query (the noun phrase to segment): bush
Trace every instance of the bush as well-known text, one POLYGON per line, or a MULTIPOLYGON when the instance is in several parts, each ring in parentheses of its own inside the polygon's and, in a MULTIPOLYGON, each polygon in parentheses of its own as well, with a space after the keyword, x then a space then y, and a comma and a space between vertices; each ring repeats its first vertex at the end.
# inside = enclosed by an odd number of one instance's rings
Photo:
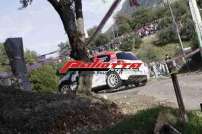
POLYGON ((129 37, 124 39, 121 44, 119 49, 123 51, 130 51, 134 49, 135 48, 136 49, 140 48, 140 46, 141 42, 142 42, 140 38, 135 35, 136 36, 131 36, 133 35, 129 36, 129 37))
MULTIPOLYGON (((163 29, 159 31, 157 35, 158 35, 158 41, 154 44, 161 45, 165 45, 169 43, 174 43, 179 42, 177 35, 175 26, 171 23, 171 18, 169 17, 167 17, 161 20, 159 25, 160 29, 163 29)), ((179 26, 180 33, 182 41, 189 41, 193 39, 194 37, 194 28, 193 21, 189 18, 187 16, 183 16, 185 17, 182 17, 183 22, 182 20, 181 26, 179 26)))
POLYGON ((9 66, 2 66, 2 64, 9 64, 9 61, 5 51, 4 47, 2 43, 0 43, 0 71, 10 71, 9 66))
POLYGON ((133 22, 132 20, 133 24, 133 28, 135 29, 140 27, 146 23, 150 22, 149 23, 153 21, 154 19, 155 14, 154 13, 152 9, 150 8, 146 8, 140 7, 142 8, 138 8, 136 12, 134 12, 133 17, 133 22))
POLYGON ((91 43, 89 47, 92 48, 93 48, 105 45, 110 42, 111 38, 108 34, 104 33, 101 33, 96 36, 96 37, 91 43))
POLYGON ((98 46, 96 47, 101 46, 107 44, 110 40, 110 38, 105 34, 102 33, 98 35, 94 42, 95 46, 98 46))
POLYGON ((196 49, 197 47, 198 49, 199 43, 198 37, 196 32, 194 32, 191 42, 192 44, 192 48, 196 49))
POLYGON ((26 63, 31 64, 35 63, 37 60, 37 53, 35 51, 27 50, 24 52, 24 55, 26 63))
POLYGON ((198 5, 201 9, 202 7, 202 1, 201 0, 197 0, 198 5))
MULTIPOLYGON (((171 5, 172 7, 176 22, 177 22, 180 31, 181 39, 184 41, 189 41, 193 38, 194 32, 194 24, 191 18, 190 13, 188 10, 188 8, 185 1, 180 0, 178 1, 177 1, 171 5)), ((163 18, 162 17, 159 23, 159 29, 161 29, 161 30, 158 34, 159 39, 156 44, 161 45, 165 45, 169 43, 172 43, 179 42, 178 39, 176 32, 176 29, 171 16, 169 9, 167 9, 163 18)))
POLYGON ((117 27, 118 34, 121 35, 125 33, 128 33, 132 31, 132 27, 131 26, 132 22, 132 18, 129 16, 125 14, 120 14, 122 15, 117 15, 115 18, 116 23, 117 27))
POLYGON ((148 47, 144 49, 144 50, 139 52, 138 55, 138 57, 144 61, 149 63, 149 62, 153 61, 157 61, 161 59, 160 54, 161 56, 161 50, 156 47, 148 46, 148 47))
POLYGON ((126 33, 130 33, 132 30, 129 24, 127 23, 123 24, 119 24, 118 27, 118 34, 121 35, 125 34, 126 33))
POLYGON ((182 19, 185 20, 183 22, 185 23, 182 24, 183 26, 181 30, 181 37, 183 41, 187 41, 191 40, 194 36, 195 30, 193 21, 191 20, 192 19, 187 17, 182 19))
POLYGON ((56 71, 54 67, 50 65, 44 65, 44 66, 38 69, 31 72, 30 79, 33 85, 33 90, 40 92, 52 92, 57 90, 58 82, 58 77, 56 75, 56 71))
POLYGON ((183 126, 180 122, 178 111, 177 109, 168 108, 164 107, 155 107, 157 108, 148 109, 140 111, 133 115, 131 115, 113 126, 113 127, 105 129, 96 133, 101 134, 147 134, 152 134, 154 131, 157 119, 158 119, 160 113, 167 113, 172 121, 174 128, 175 128, 184 134, 201 134, 202 130, 202 115, 200 112, 194 111, 189 111, 188 114, 189 121, 185 124, 184 128, 183 126))
POLYGON ((158 34, 158 38, 159 38, 157 42, 154 44, 161 45, 165 45, 169 43, 175 42, 179 41, 177 39, 177 35, 172 25, 171 24, 168 28, 164 29, 161 30, 158 34))
POLYGON ((159 22, 159 26, 158 24, 159 29, 164 29, 168 27, 173 24, 172 17, 168 16, 170 17, 166 17, 162 18, 159 22))

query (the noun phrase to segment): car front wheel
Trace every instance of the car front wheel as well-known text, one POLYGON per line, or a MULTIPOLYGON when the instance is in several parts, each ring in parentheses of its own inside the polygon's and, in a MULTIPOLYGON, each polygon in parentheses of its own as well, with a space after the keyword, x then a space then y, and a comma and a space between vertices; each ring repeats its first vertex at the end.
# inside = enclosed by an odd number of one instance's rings
POLYGON ((59 86, 59 92, 63 94, 75 94, 78 86, 77 83, 73 83, 69 84, 66 83, 62 84, 59 86))
POLYGON ((110 72, 107 76, 106 82, 108 87, 112 89, 116 89, 120 87, 122 85, 122 81, 119 76, 116 72, 110 72))

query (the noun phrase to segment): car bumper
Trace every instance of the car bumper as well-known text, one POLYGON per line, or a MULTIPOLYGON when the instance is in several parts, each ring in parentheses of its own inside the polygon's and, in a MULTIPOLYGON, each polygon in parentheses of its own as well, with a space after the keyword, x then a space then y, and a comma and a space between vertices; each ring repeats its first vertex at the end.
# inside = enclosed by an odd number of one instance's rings
POLYGON ((133 75, 129 76, 129 77, 127 81, 129 82, 136 83, 147 82, 147 75, 133 75))
POLYGON ((133 79, 138 81, 142 79, 146 80, 145 79, 147 80, 148 79, 148 75, 146 71, 142 70, 134 70, 128 69, 130 70, 123 70, 119 75, 122 80, 126 80, 133 79))

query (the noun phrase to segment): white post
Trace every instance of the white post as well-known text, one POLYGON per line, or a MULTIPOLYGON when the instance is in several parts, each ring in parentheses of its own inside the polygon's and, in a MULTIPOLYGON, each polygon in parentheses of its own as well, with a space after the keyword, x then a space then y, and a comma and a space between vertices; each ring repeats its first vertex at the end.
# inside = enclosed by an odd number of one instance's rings
POLYGON ((183 55, 183 62, 186 63, 186 53, 184 52, 184 48, 182 40, 180 35, 180 31, 178 25, 176 21, 175 16, 172 9, 171 5, 171 1, 169 0, 167 0, 167 1, 169 8, 172 18, 173 22, 175 26, 177 35, 181 49, 181 51, 183 55))
POLYGON ((197 4, 196 0, 189 0, 189 5, 191 12, 192 17, 195 25, 195 29, 197 34, 199 43, 199 47, 201 50, 201 57, 202 55, 202 22, 200 12, 198 7, 197 4))

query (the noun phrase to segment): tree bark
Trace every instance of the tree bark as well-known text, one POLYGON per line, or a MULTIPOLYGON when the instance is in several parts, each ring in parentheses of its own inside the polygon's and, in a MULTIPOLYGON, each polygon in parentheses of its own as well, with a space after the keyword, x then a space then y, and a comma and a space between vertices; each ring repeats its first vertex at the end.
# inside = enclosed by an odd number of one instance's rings
MULTIPOLYGON (((75 0, 75 10, 76 14, 77 28, 78 33, 79 31, 80 39, 81 43, 83 44, 85 49, 86 55, 88 55, 87 50, 86 51, 87 47, 85 45, 85 32, 83 15, 82 8, 82 0, 75 0)), ((83 71, 85 72, 80 72, 80 77, 79 81, 78 92, 79 92, 89 95, 91 94, 92 82, 92 71, 83 71)), ((88 60, 85 62, 90 62, 90 61, 89 57, 88 60)))
MULTIPOLYGON (((72 51, 71 53, 71 57, 77 60, 89 61, 87 50, 85 46, 85 43, 81 40, 83 40, 82 33, 79 32, 77 27, 78 27, 76 16, 76 6, 75 4, 80 2, 75 2, 78 0, 60 0, 59 2, 56 0, 48 0, 49 2, 55 9, 59 15, 61 19, 66 33, 67 33, 72 51)), ((80 12, 82 13, 82 6, 81 4, 81 8, 80 12)), ((85 40, 85 37, 84 38, 85 40)))
MULTIPOLYGON (((60 0, 59 2, 56 0, 48 0, 58 13, 61 19, 66 33, 67 33, 72 51, 70 57, 76 60, 81 60, 86 62, 90 62, 90 57, 89 59, 87 48, 85 42, 84 22, 83 18, 82 5, 82 0, 60 0)), ((79 85, 78 90, 79 92, 83 92, 87 94, 90 94, 90 92, 92 85, 92 72, 81 72, 80 75, 79 85)))
POLYGON ((80 0, 75 0, 75 9, 76 15, 77 25, 77 29, 80 33, 81 35, 81 39, 84 43, 85 41, 85 37, 84 22, 82 8, 82 1, 80 0))

